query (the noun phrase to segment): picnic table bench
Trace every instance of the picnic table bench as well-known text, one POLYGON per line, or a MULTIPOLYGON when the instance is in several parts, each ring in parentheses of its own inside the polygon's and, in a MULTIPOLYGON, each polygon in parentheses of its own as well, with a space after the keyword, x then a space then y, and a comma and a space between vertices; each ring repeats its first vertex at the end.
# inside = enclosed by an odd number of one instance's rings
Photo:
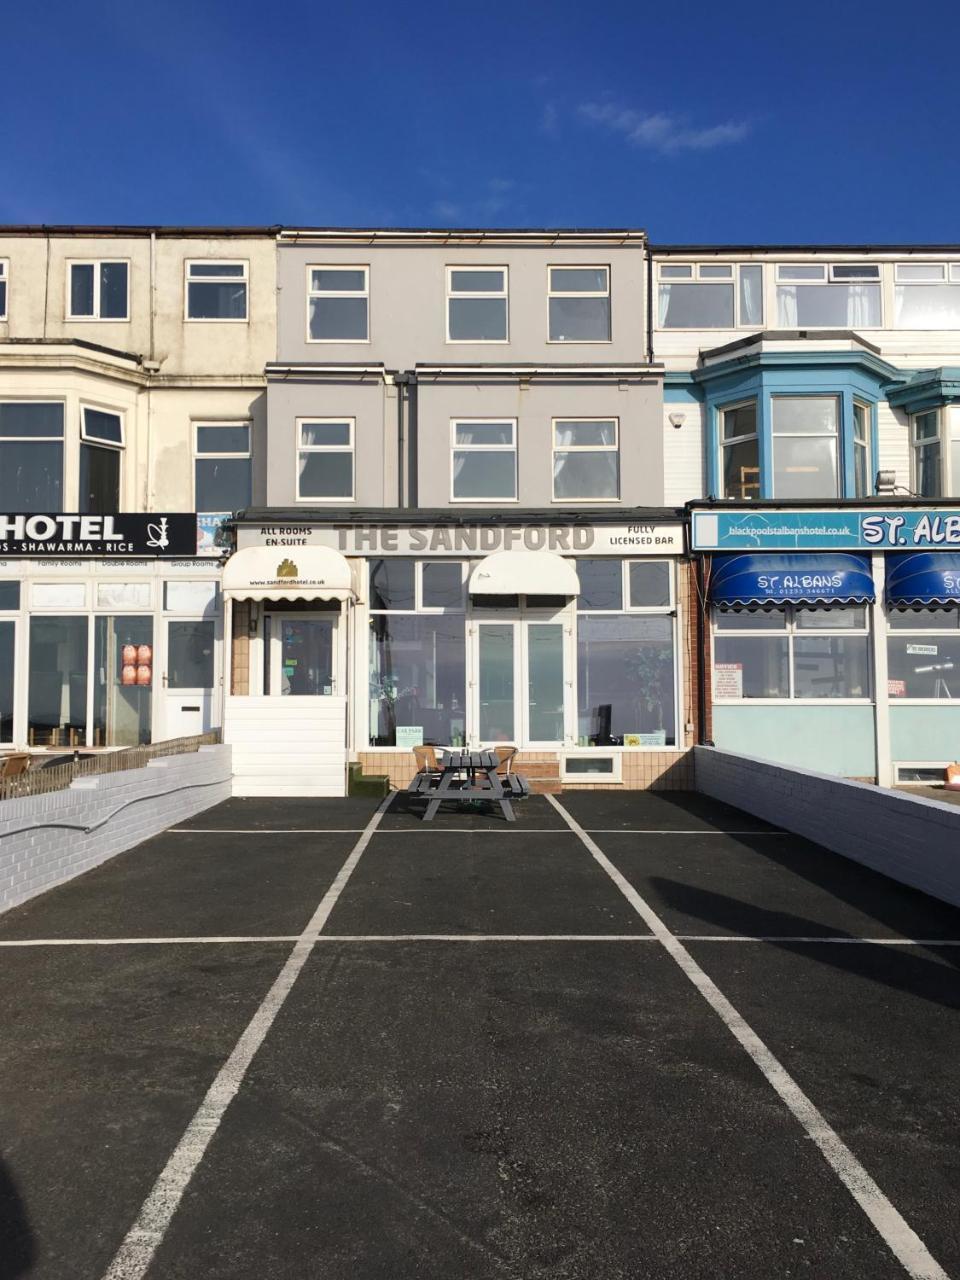
POLYGON ((480 800, 499 805, 506 821, 515 821, 511 800, 524 797, 530 790, 521 776, 510 772, 501 776, 497 771, 501 762, 494 750, 476 751, 445 751, 436 768, 424 768, 417 774, 408 787, 408 793, 424 796, 428 800, 422 819, 431 822, 444 801, 480 800))

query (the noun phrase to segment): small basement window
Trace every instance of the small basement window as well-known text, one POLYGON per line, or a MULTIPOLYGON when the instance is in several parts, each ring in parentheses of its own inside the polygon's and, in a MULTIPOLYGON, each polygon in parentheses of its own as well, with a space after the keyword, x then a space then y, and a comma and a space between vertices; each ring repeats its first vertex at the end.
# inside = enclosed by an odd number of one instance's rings
POLYGON ((562 758, 561 781, 621 781, 621 756, 618 752, 610 754, 568 755, 562 758))
POLYGON ((947 765, 936 765, 924 764, 920 765, 908 764, 895 765, 896 771, 896 780, 898 784, 943 785, 945 780, 947 765))

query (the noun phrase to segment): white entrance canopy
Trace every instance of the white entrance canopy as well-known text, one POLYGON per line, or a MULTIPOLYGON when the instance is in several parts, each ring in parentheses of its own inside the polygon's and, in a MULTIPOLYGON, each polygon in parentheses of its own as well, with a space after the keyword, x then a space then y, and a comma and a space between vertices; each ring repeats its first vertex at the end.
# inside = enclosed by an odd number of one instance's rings
POLYGON ((550 551, 505 551, 489 555, 474 569, 469 581, 469 593, 476 595, 508 595, 525 594, 574 596, 580 593, 579 579, 573 563, 550 551))
POLYGON ((222 585, 224 598, 235 600, 351 600, 355 598, 349 562, 335 549, 317 545, 292 548, 251 547, 239 550, 228 559, 224 569, 222 585))

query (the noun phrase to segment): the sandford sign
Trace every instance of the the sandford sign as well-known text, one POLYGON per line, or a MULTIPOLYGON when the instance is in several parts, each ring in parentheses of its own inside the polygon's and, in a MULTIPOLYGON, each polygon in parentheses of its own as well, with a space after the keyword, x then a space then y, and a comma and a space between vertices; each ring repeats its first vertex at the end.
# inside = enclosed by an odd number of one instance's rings
POLYGON ((890 509, 862 508, 794 511, 759 510, 751 511, 697 511, 692 512, 691 545, 694 550, 707 551, 833 549, 918 550, 957 549, 960 545, 960 508, 915 509, 890 509))
POLYGON ((0 556, 9 557, 63 556, 68 557, 152 557, 175 558, 195 555, 197 548, 197 526, 195 513, 130 514, 122 513, 105 515, 33 513, 29 514, 0 514, 0 556))
POLYGON ((388 524, 318 525, 305 523, 249 525, 237 526, 238 548, 270 546, 280 548, 317 545, 331 547, 348 556, 485 556, 496 552, 545 550, 566 554, 627 556, 677 554, 683 551, 683 530, 680 521, 673 524, 645 523, 617 525, 583 523, 503 526, 483 524, 393 525, 388 524))

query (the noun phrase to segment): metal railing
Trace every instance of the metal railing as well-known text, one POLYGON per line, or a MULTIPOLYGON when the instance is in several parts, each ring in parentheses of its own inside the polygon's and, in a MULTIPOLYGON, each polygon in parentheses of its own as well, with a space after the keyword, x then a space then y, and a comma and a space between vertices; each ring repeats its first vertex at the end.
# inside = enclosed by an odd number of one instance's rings
POLYGON ((0 776, 0 801, 50 793, 68 788, 75 779, 143 768, 151 760, 171 756, 196 752, 201 746, 217 744, 220 740, 219 729, 202 734, 171 739, 147 745, 75 756, 73 760, 43 768, 43 755, 33 755, 29 768, 24 772, 5 779, 0 776))

